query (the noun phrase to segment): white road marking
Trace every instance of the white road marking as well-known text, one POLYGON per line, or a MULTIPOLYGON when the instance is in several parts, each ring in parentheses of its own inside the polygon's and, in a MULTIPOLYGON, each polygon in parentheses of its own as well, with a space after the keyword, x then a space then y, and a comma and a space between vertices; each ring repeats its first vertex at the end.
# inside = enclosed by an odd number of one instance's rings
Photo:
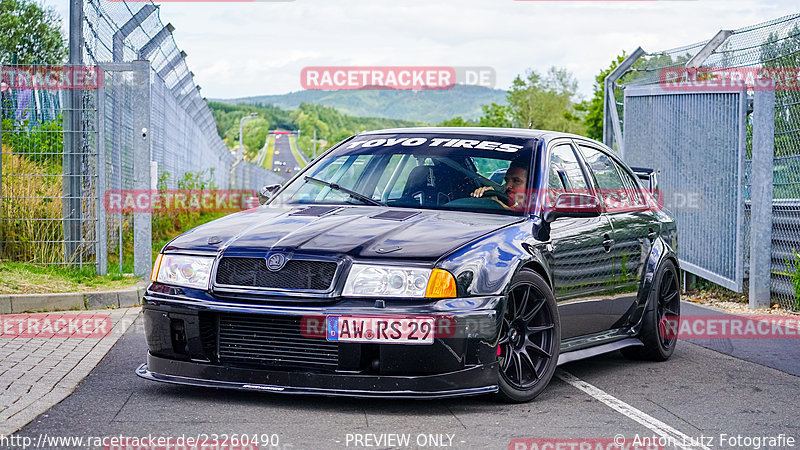
POLYGON ((679 448, 688 449, 699 449, 708 450, 709 448, 704 445, 695 438, 690 437, 653 417, 620 400, 591 384, 580 379, 568 372, 558 368, 554 376, 589 395, 629 418, 648 428, 658 435, 679 448))

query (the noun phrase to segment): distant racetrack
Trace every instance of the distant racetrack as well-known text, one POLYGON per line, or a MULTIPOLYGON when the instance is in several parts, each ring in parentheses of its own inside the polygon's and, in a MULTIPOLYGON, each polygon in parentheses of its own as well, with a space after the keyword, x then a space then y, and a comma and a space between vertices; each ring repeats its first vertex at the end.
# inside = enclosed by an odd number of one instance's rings
POLYGON ((289 141, 291 137, 288 135, 275 135, 274 140, 274 145, 271 170, 280 169, 280 174, 284 181, 291 179, 300 168, 304 167, 306 163, 298 158, 294 153, 289 141))

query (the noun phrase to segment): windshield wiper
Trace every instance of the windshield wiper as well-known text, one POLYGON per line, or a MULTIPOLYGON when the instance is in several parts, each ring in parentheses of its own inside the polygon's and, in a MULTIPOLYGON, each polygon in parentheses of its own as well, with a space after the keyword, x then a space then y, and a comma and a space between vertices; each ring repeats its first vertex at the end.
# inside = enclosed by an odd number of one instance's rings
POLYGON ((340 191, 347 194, 352 197, 363 202, 363 203, 370 204, 376 206, 385 206, 384 204, 364 195, 343 187, 335 183, 332 183, 309 176, 305 176, 303 180, 314 182, 322 185, 334 190, 340 191))

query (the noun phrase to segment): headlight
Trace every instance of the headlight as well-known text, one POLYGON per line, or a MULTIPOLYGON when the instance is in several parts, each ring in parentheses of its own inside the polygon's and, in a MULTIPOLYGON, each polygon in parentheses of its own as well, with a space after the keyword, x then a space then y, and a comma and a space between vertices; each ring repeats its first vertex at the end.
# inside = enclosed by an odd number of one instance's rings
POLYGON ((158 282, 202 289, 208 289, 211 269, 214 261, 214 257, 206 257, 182 255, 160 254, 157 259, 151 275, 151 279, 158 282))
POLYGON ((402 267, 359 264, 354 264, 351 268, 343 292, 343 296, 366 297, 444 298, 451 298, 456 297, 456 287, 454 278, 449 272, 439 269, 423 269, 402 267))

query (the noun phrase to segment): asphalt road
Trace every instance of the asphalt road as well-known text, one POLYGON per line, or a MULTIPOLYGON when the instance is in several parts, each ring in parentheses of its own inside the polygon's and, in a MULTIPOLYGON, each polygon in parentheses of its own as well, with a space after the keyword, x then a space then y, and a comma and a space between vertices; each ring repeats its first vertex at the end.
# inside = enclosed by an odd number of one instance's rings
MULTIPOLYGON (((530 404, 498 404, 487 398, 416 401, 343 399, 193 388, 156 383, 138 378, 133 372, 144 360, 146 347, 140 318, 72 395, 20 430, 20 436, 79 436, 172 437, 221 434, 272 435, 279 448, 388 448, 398 444, 393 441, 375 441, 390 438, 388 434, 409 435, 410 447, 507 448, 513 439, 534 437, 547 439, 580 438, 611 439, 620 434, 629 439, 659 436, 682 436, 675 441, 702 444, 707 448, 756 448, 740 441, 720 440, 720 434, 747 437, 788 435, 800 440, 799 377, 687 342, 680 342, 672 359, 665 363, 632 362, 624 359, 618 352, 564 365, 545 392, 530 404)), ((765 445, 760 448, 791 448, 765 445)), ((683 448, 703 448, 698 444, 683 448)), ((258 448, 276 448, 261 444, 258 448)))
POLYGON ((296 174, 301 163, 297 161, 292 152, 290 147, 288 135, 276 135, 273 159, 273 170, 277 168, 281 169, 281 175, 284 181, 288 181, 290 179, 296 174), (291 170, 291 172, 287 174, 287 169, 291 170))

